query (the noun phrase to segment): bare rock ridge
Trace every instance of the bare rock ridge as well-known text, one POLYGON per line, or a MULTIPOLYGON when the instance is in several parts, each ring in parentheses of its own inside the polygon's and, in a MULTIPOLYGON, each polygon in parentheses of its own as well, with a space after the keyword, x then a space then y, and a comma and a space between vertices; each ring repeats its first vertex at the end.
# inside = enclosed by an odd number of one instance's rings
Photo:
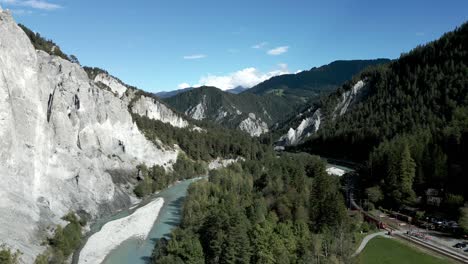
MULTIPOLYGON (((134 123, 128 109, 135 93, 108 75, 102 75, 92 81, 79 65, 35 49, 26 35, 13 19, 9 11, 4 11, 0 8, 0 139, 0 241, 23 253, 22 260, 27 263, 32 263, 35 256, 45 250, 41 244, 47 233, 47 228, 64 222, 60 218, 71 211, 84 211, 93 217, 97 217, 104 212, 111 212, 131 203, 133 198, 127 181, 116 179, 116 172, 132 172, 137 164, 172 166, 177 157, 178 149, 174 146, 156 145, 147 140, 134 123), (111 91, 98 87, 97 80, 110 87, 111 91)), ((141 97, 133 107, 133 112, 181 127, 189 123, 157 101, 141 97)))

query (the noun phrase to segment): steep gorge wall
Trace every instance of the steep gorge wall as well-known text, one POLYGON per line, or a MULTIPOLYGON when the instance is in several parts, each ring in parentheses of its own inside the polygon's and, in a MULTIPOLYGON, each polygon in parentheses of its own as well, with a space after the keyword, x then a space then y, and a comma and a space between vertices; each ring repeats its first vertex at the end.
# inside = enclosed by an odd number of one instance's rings
POLYGON ((94 217, 114 211, 132 202, 131 189, 127 179, 121 179, 134 170, 135 166, 141 163, 169 166, 176 161, 178 150, 162 145, 157 146, 147 140, 134 123, 128 110, 128 99, 121 99, 111 92, 100 88, 91 80, 80 66, 41 51, 36 51, 25 34, 17 25, 9 12, 0 10, 0 242, 21 251, 23 261, 30 263, 34 257, 44 249, 41 244, 45 237, 49 227, 65 222, 59 219, 70 211, 83 211, 94 217))

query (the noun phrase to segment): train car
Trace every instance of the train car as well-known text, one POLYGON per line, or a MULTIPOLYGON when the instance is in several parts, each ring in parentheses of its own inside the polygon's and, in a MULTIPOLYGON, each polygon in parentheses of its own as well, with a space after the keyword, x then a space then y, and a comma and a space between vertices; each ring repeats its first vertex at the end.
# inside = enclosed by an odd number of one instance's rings
POLYGON ((361 210, 361 212, 363 216, 365 221, 369 223, 374 224, 377 228, 382 229, 387 229, 387 227, 385 223, 379 219, 361 210))

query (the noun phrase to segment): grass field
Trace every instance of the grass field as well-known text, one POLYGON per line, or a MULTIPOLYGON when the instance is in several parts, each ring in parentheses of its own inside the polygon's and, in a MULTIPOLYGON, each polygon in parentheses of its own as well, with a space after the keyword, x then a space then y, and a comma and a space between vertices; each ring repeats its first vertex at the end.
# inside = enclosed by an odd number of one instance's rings
POLYGON ((432 264, 453 264, 453 262, 443 258, 430 255, 416 248, 398 240, 381 237, 376 237, 368 243, 362 253, 358 256, 360 264, 432 264))

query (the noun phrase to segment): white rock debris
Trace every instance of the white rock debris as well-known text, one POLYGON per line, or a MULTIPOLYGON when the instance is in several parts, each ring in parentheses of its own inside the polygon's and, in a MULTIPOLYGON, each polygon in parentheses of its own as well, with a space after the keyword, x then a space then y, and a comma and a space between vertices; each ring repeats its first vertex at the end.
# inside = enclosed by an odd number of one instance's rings
POLYGON ((342 115, 346 113, 349 107, 356 98, 358 97, 359 93, 365 85, 365 81, 359 80, 352 88, 351 90, 347 91, 342 94, 342 99, 337 105, 334 110, 333 115, 333 119, 335 119, 337 115, 342 115))
POLYGON ((194 107, 190 109, 186 112, 186 114, 196 120, 203 120, 205 117, 205 108, 203 104, 201 102, 194 107))
POLYGON ((219 108, 218 110, 218 114, 215 120, 218 122, 222 121, 227 115, 228 117, 228 113, 227 112, 222 109, 224 108, 219 108))
MULTIPOLYGON (((99 88, 88 77, 85 71, 78 65, 41 51, 36 51, 25 33, 17 25, 8 11, 1 11, 0 16, 0 216, 0 234, 1 242, 22 252, 22 262, 32 263, 36 255, 45 249, 41 244, 47 233, 46 227, 65 224, 60 218, 71 211, 84 210, 93 217, 113 212, 132 203, 131 188, 117 182, 122 182, 121 175, 117 172, 132 172, 137 164, 143 163, 170 166, 177 158, 177 150, 161 145, 157 146, 146 139, 133 122, 129 112, 127 101, 119 99, 111 92, 99 88)), ((114 87, 118 93, 123 92, 114 87)))
POLYGON ((141 96, 132 106, 132 112, 142 116, 146 116, 151 119, 155 120, 159 120, 165 123, 168 123, 175 127, 185 128, 190 124, 188 122, 165 105, 153 98, 150 98, 145 96, 141 96))
POLYGON ((163 198, 158 198, 148 204, 138 209, 130 215, 123 218, 108 222, 103 226, 101 230, 90 237, 80 253, 78 264, 83 264, 87 263, 91 264, 98 263, 102 263, 107 255, 115 248, 127 239, 134 238, 145 240, 150 232, 159 214, 164 202, 163 198))
POLYGON ((96 76, 94 81, 96 82, 100 82, 102 83, 111 89, 111 91, 118 95, 118 97, 122 97, 122 95, 126 92, 127 88, 127 87, 118 80, 109 75, 104 73, 101 73, 96 76))
POLYGON ((205 113, 207 109, 206 106, 206 96, 205 94, 201 102, 195 106, 186 110, 185 113, 188 116, 196 120, 202 120, 206 118, 206 117, 205 113))
POLYGON ((317 109, 310 118, 308 117, 302 120, 298 127, 296 129, 292 128, 289 129, 288 133, 282 136, 279 141, 279 145, 285 146, 294 145, 298 144, 306 138, 313 134, 317 132, 320 127, 321 122, 322 118, 321 110, 317 109))
POLYGON ((254 113, 249 113, 248 117, 242 121, 239 125, 239 127, 242 131, 246 132, 252 136, 257 137, 263 134, 268 132, 268 126, 265 122, 260 119, 262 118, 257 118, 254 113))
POLYGON ((326 169, 326 172, 330 175, 338 176, 342 176, 347 172, 343 169, 342 169, 335 167, 331 166, 326 169))
POLYGON ((235 159, 226 159, 218 158, 214 160, 211 161, 208 165, 208 169, 210 170, 214 170, 227 167, 228 166, 234 163, 246 160, 242 157, 238 157, 235 159))

